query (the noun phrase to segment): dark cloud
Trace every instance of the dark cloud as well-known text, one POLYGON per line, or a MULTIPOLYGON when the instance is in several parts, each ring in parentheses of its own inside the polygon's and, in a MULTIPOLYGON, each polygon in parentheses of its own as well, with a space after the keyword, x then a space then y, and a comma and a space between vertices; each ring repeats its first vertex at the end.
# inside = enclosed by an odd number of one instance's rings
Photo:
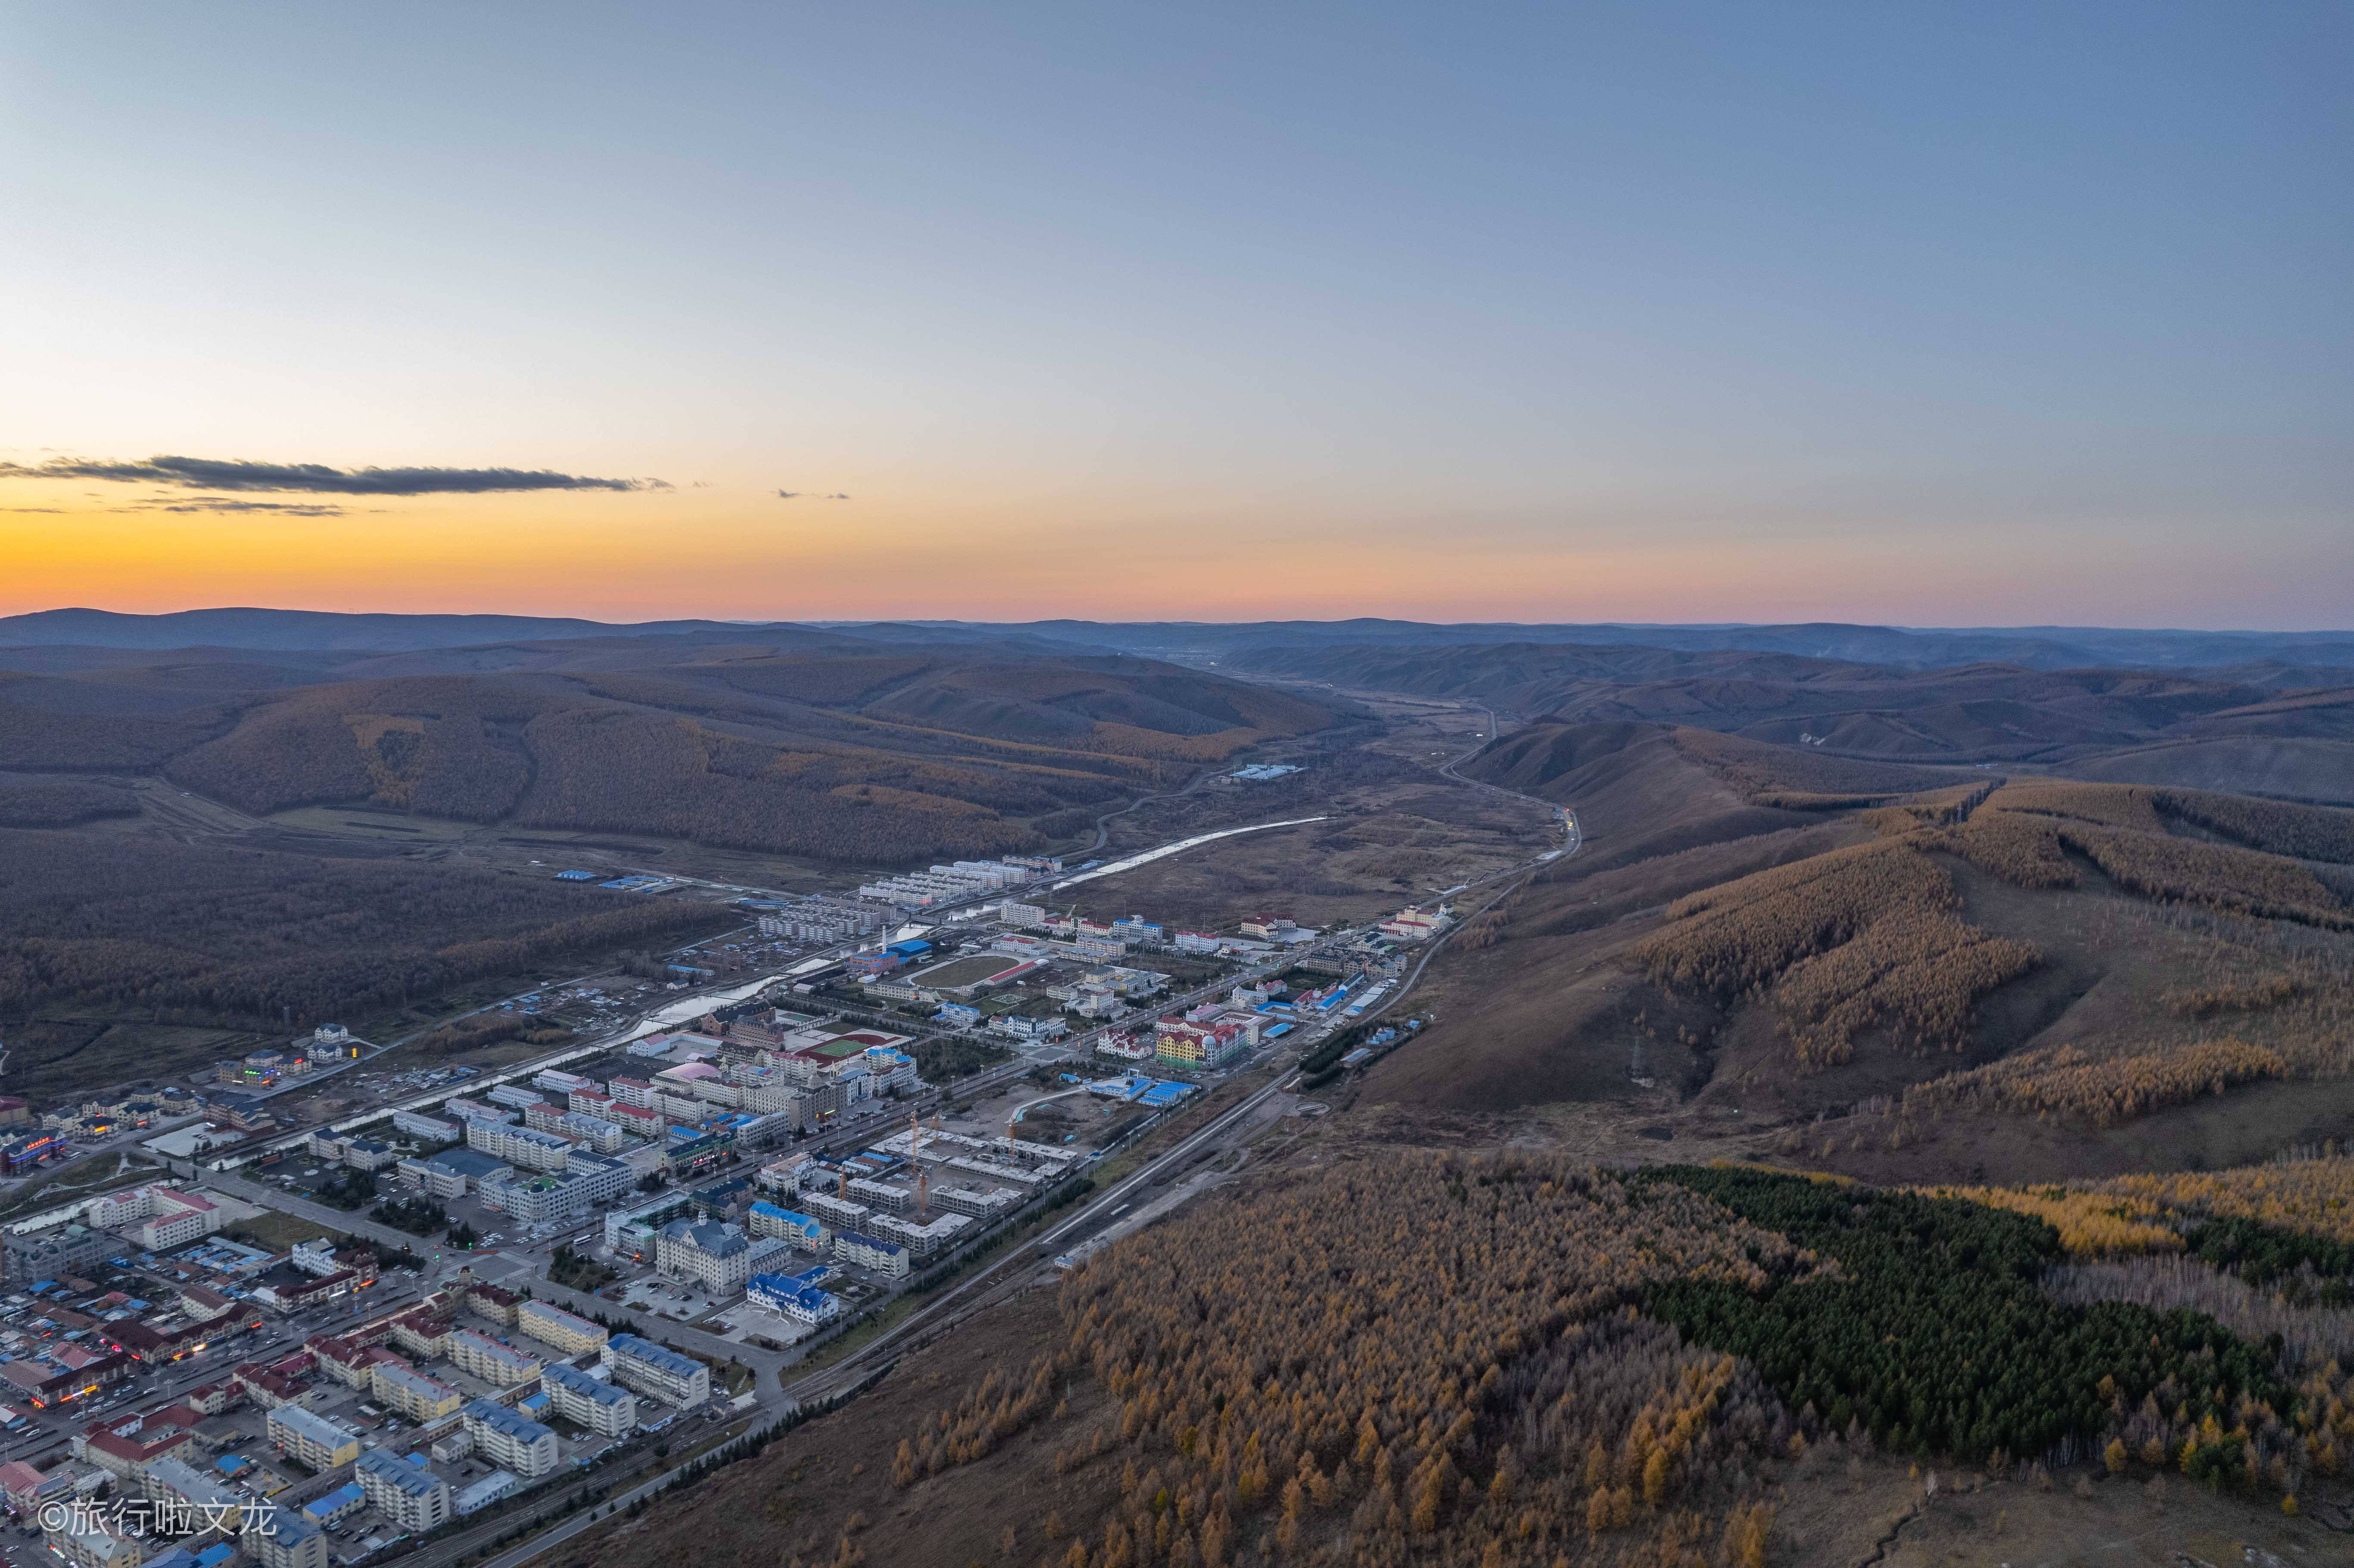
POLYGON ((813 493, 794 492, 779 488, 776 493, 778 497, 787 500, 811 497, 829 500, 846 500, 851 498, 846 493, 837 493, 821 495, 817 495, 813 493))
POLYGON ((100 480, 252 493, 287 492, 383 496, 528 491, 618 491, 666 490, 672 487, 659 479, 609 479, 518 469, 394 468, 336 469, 322 464, 285 464, 163 455, 138 461, 101 461, 59 458, 34 466, 0 461, 0 478, 100 480))
POLYGON ((779 498, 790 500, 802 497, 805 493, 799 493, 782 489, 779 489, 776 493, 779 498))
POLYGON ((179 514, 236 514, 257 513, 302 517, 324 517, 347 515, 347 509, 342 506, 323 503, 291 503, 237 500, 225 497, 201 497, 189 501, 149 502, 141 509, 179 514))
POLYGON ((12 514, 62 514, 64 509, 46 507, 14 507, 0 509, 12 514))

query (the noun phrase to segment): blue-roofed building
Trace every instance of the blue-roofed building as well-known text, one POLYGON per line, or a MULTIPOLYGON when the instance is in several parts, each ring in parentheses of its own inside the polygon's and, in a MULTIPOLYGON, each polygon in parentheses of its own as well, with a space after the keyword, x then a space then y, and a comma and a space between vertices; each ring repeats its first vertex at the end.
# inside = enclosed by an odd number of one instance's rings
POLYGON ((557 1439, 553 1430, 524 1414, 489 1400, 477 1399, 463 1407, 462 1415, 465 1426, 478 1451, 492 1462, 529 1479, 553 1471, 559 1463, 557 1439))
POLYGON ((606 1436, 623 1436, 637 1425, 636 1395, 609 1381, 596 1377, 561 1361, 547 1368, 542 1375, 542 1387, 558 1415, 606 1436))
POLYGON ((366 1492, 355 1481, 303 1504, 302 1513, 320 1526, 331 1528, 366 1506, 366 1492))
POLYGON ((689 1406, 705 1403, 710 1396, 709 1370, 704 1363, 632 1334, 616 1334, 603 1349, 603 1361, 615 1381, 626 1388, 661 1399, 674 1405, 689 1406))
MULTIPOLYGON (((327 1568, 330 1556, 325 1531, 291 1510, 279 1509, 263 1528, 239 1538, 262 1568, 327 1568)), ((163 1559, 151 1560, 150 1568, 156 1568, 163 1559)))
POLYGON ((381 1448, 364 1453, 355 1464, 355 1476, 370 1503, 401 1529, 416 1533, 432 1529, 452 1518, 451 1491, 448 1484, 417 1465, 408 1464, 381 1448))
POLYGON ((751 1204, 748 1216, 752 1234, 763 1237, 781 1237, 809 1251, 823 1251, 829 1244, 831 1233, 822 1223, 804 1213, 785 1208, 765 1201, 757 1201, 751 1204))
POLYGON ((237 1549, 226 1542, 217 1542, 197 1552, 195 1559, 197 1568, 219 1568, 234 1560, 237 1554, 237 1549))
POLYGON ((839 1298, 818 1285, 811 1277, 831 1274, 831 1269, 819 1269, 803 1276, 762 1273, 752 1277, 747 1286, 748 1299, 793 1320, 813 1326, 822 1325, 840 1316, 842 1308, 839 1298))
POLYGON ((557 874, 556 879, 569 882, 590 882, 596 880, 596 874, 583 869, 567 869, 557 874))

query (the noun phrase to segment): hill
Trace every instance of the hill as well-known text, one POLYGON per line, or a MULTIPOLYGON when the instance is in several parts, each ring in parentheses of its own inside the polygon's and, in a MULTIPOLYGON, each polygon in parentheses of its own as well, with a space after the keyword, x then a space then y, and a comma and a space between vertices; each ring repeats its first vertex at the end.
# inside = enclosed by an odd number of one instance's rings
MULTIPOLYGON (((2354 698, 2344 684, 2306 691, 2200 673, 2114 669, 2039 670, 1996 662, 1920 670, 1766 653, 1507 643, 1405 648, 1385 645, 1254 650, 1234 662, 1258 673, 1351 689, 1406 692, 1572 723, 1626 721, 1675 724, 1850 758, 1951 765, 2028 765, 2092 777, 2193 784, 2354 804, 2354 698)), ((2286 666, 2244 669, 2243 673, 2277 675, 2286 666)))
POLYGON ((1833 1122, 1791 1134, 1812 1158, 1860 1173, 2041 1179, 2196 1160, 2228 1164, 2329 1135, 2354 1106, 2354 1055, 2344 1023, 2354 1009, 2354 813, 2214 791, 1930 773, 1660 726, 1538 725, 1495 743, 1465 768, 1472 776, 1575 803, 1589 848, 1532 880, 1498 912, 1483 939, 1437 971, 1432 1030, 1370 1074, 1364 1094, 1389 1103, 1489 1112, 1541 1103, 1681 1103, 1694 1125, 1833 1122))
MULTIPOLYGON (((1052 1288, 1022 1294, 898 1363, 874 1391, 765 1445, 726 1451, 659 1498, 563 1545, 557 1568, 653 1568, 688 1541, 716 1568, 999 1562, 1076 1568, 1267 1568, 1292 1563, 1540 1568, 1568 1562, 1652 1568, 1737 1568, 1864 1561, 1901 1535, 1909 1550, 1982 1552, 1989 1532, 2018 1560, 2045 1561, 2169 1510, 2165 1546, 2216 1531, 2302 1556, 2336 1546, 2306 1511, 2330 1508, 2354 1431, 2331 1310, 2268 1291, 2290 1259, 2317 1259, 2315 1279, 2354 1279, 2354 1259, 2314 1219, 2250 1222, 2232 1212, 2263 1189, 2226 1178, 2198 1190, 2134 1185, 2113 1196, 1886 1190, 1755 1170, 1671 1166, 1608 1173, 1553 1154, 1344 1151, 1310 1133, 1310 1150, 1095 1256, 1052 1288), (2137 1216, 2104 1234, 2086 1222, 2105 1201, 2137 1216), (2194 1258, 2170 1276, 2139 1266, 2154 1253, 2194 1258)), ((2316 1202, 2350 1185, 2339 1160, 2295 1189, 2316 1202)), ((2118 1562, 2171 1563, 2158 1542, 2118 1562)))
POLYGON ((213 660, 0 675, 0 767, 27 771, 154 773, 257 817, 313 803, 358 803, 464 821, 652 833, 726 847, 857 863, 1001 853, 1049 842, 1033 823, 1073 808, 1102 805, 1267 739, 1314 731, 1333 722, 1327 707, 1214 675, 1121 656, 965 654, 819 639, 826 651, 796 650, 788 643, 606 638, 364 656, 308 669, 213 660))

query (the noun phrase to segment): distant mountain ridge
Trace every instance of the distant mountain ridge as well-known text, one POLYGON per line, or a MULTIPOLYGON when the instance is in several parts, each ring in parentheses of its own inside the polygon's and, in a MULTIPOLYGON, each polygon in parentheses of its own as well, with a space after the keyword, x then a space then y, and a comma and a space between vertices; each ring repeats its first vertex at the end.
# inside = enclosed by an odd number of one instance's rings
POLYGON ((1938 669, 1992 662, 2043 671, 2109 667, 2190 670, 2280 664, 2310 669, 2354 669, 2354 631, 2264 632, 2054 627, 1915 629, 1828 622, 1773 625, 1427 623, 1376 618, 1311 621, 1116 623, 1070 620, 998 624, 959 620, 749 622, 686 618, 630 624, 521 615, 407 615, 225 608, 147 615, 71 608, 0 618, 0 668, 14 647, 75 647, 164 652, 210 649, 397 653, 506 643, 612 638, 741 641, 810 648, 885 642, 982 646, 1015 642, 1034 649, 1223 658, 1258 649, 1524 643, 1652 648, 1688 652, 1744 652, 1911 669, 1938 669))

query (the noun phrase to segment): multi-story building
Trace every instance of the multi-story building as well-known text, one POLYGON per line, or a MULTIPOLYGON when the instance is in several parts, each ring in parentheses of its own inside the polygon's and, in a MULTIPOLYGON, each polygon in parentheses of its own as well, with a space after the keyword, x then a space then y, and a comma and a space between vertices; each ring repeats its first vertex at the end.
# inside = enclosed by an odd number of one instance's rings
POLYGON ((741 1287, 749 1277, 749 1247, 743 1229, 732 1224, 692 1221, 681 1218, 664 1226, 657 1235, 656 1260, 658 1270, 672 1277, 695 1279, 715 1292, 726 1293, 741 1287))
POLYGON ((567 1112, 557 1118, 551 1129, 558 1135, 578 1140, 579 1144, 599 1154, 613 1154, 622 1148, 626 1140, 624 1130, 619 1124, 608 1118, 576 1110, 567 1112))
POLYGON ((869 1219, 870 1231, 880 1239, 904 1245, 918 1259, 928 1258, 958 1244, 975 1221, 962 1213, 948 1212, 921 1221, 897 1214, 877 1213, 869 1219))
POLYGON ((545 1171, 565 1171, 573 1146, 567 1139, 550 1133, 472 1118, 467 1124, 468 1146, 510 1165, 545 1171))
POLYGON ((513 1328, 517 1322, 522 1296, 495 1286, 479 1282, 468 1286, 465 1294, 466 1304, 475 1312, 504 1327, 513 1328))
POLYGON ((656 1255, 658 1233, 663 1224, 691 1213, 694 1206, 689 1194, 672 1190, 636 1208, 610 1212, 604 1221, 603 1244, 620 1256, 642 1264, 656 1255))
POLYGON ((83 1519, 68 1510, 54 1510, 64 1517, 54 1524, 45 1520, 42 1527, 45 1542, 51 1552, 73 1568, 136 1568, 146 1559, 145 1543, 111 1527, 101 1514, 83 1519))
POLYGON ((747 1299, 792 1319, 813 1326, 822 1325, 840 1316, 842 1309, 840 1298, 822 1288, 819 1281, 832 1270, 821 1267, 801 1275, 757 1274, 748 1282, 747 1299))
POLYGON ((330 1558, 326 1531, 289 1510, 280 1509, 259 1529, 241 1537, 239 1545, 255 1558, 260 1568, 328 1568, 330 1558))
POLYGON ((417 1372, 395 1356, 376 1362, 370 1369, 370 1387, 373 1396, 411 1419, 421 1422, 440 1419, 457 1410, 464 1401, 459 1391, 417 1372))
POLYGON ((196 1453, 195 1416, 175 1417, 165 1411, 92 1424, 69 1441, 70 1452, 121 1481, 129 1483, 154 1463, 165 1458, 185 1459, 196 1453))
POLYGON ((270 1409, 264 1423, 269 1439, 291 1457, 314 1472, 323 1472, 356 1460, 361 1447, 358 1434, 291 1402, 270 1409))
POLYGON ((822 1223, 808 1214, 783 1208, 765 1201, 757 1201, 750 1205, 748 1217, 752 1234, 763 1237, 781 1237, 811 1251, 822 1251, 830 1245, 831 1233, 822 1223))
POLYGON ((76 1273, 122 1250, 123 1243, 109 1233, 70 1222, 56 1228, 20 1234, 10 1234, 0 1241, 0 1261, 9 1279, 36 1280, 76 1273))
POLYGON ((567 1225, 587 1219, 597 1202, 620 1197, 631 1189, 637 1175, 624 1161, 601 1155, 577 1150, 569 1156, 567 1167, 559 1171, 514 1171, 483 1181, 479 1191, 483 1202, 524 1224, 567 1225))
POLYGON ((464 1135, 461 1124, 412 1111, 398 1111, 393 1118, 393 1126, 397 1131, 431 1143, 451 1143, 459 1140, 464 1135))
POLYGON ((803 1213, 819 1220, 831 1229, 854 1228, 864 1223, 872 1211, 865 1205, 829 1192, 804 1190, 799 1196, 798 1201, 803 1213))
POLYGON ((366 1492, 354 1481, 303 1504, 302 1512, 309 1521, 331 1529, 366 1507, 366 1492))
POLYGON ((493 1463, 527 1479, 553 1472, 559 1461, 557 1438, 554 1430, 495 1402, 477 1399, 463 1406, 463 1422, 477 1452, 493 1463))
POLYGON ((606 1436, 620 1436, 634 1429, 636 1423, 636 1396, 610 1382, 591 1376, 565 1362, 551 1364, 542 1375, 542 1385, 557 1415, 606 1436))
POLYGON ((836 1233, 834 1238, 835 1255, 843 1261, 870 1268, 894 1278, 905 1277, 910 1269, 910 1253, 905 1245, 857 1232, 844 1230, 836 1233))
POLYGON ((428 1360, 440 1359, 446 1357, 451 1327, 449 1318, 428 1303, 402 1312, 392 1319, 388 1329, 393 1340, 409 1354, 428 1360))
POLYGON ((570 1357, 600 1348, 610 1336, 606 1329, 555 1306, 534 1299, 525 1301, 520 1306, 517 1327, 522 1333, 570 1357))
POLYGON ((650 1107, 652 1086, 650 1081, 634 1077, 618 1076, 608 1081, 607 1088, 614 1103, 638 1107, 650 1107))
POLYGON ((710 1397, 709 1370, 704 1363, 631 1334, 618 1334, 610 1339, 601 1355, 615 1382, 627 1388, 683 1408, 702 1404, 710 1397))
POLYGON ((399 1458, 380 1448, 364 1453, 355 1465, 355 1477, 371 1504, 402 1530, 418 1534, 434 1529, 453 1516, 451 1488, 418 1460, 399 1458))
POLYGON ((142 1492, 152 1501, 185 1504, 197 1519, 233 1533, 243 1521, 244 1499, 184 1460, 164 1458, 148 1466, 139 1481, 142 1492))
POLYGON ((503 1388, 525 1382, 538 1375, 542 1365, 539 1359, 472 1330, 459 1329, 450 1335, 447 1353, 451 1363, 461 1371, 503 1388))

